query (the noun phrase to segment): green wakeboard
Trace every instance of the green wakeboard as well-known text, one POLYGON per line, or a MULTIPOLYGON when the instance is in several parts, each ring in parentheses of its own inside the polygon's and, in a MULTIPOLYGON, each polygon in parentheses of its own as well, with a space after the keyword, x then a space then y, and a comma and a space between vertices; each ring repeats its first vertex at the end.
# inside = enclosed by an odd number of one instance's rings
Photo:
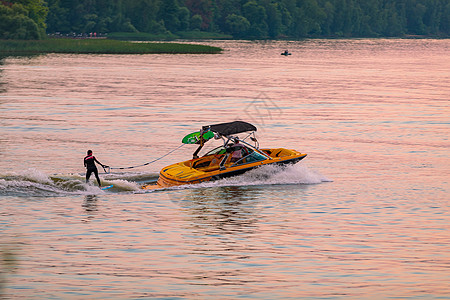
MULTIPOLYGON (((194 132, 187 135, 182 139, 182 143, 187 144, 196 144, 200 143, 200 136, 201 132, 194 132)), ((214 137, 214 133, 211 131, 209 131, 203 134, 203 136, 204 140, 207 141, 212 138, 214 137)))

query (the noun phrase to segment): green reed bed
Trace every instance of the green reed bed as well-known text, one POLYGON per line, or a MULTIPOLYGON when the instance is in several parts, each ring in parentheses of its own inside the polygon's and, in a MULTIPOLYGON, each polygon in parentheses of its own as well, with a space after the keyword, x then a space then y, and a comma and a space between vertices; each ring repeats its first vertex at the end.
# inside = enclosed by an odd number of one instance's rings
POLYGON ((0 54, 19 54, 50 53, 67 53, 90 54, 154 54, 158 53, 179 54, 212 54, 222 52, 221 48, 203 45, 178 43, 141 43, 103 39, 49 39, 45 40, 35 40, 31 41, 23 40, 0 40, 0 54))

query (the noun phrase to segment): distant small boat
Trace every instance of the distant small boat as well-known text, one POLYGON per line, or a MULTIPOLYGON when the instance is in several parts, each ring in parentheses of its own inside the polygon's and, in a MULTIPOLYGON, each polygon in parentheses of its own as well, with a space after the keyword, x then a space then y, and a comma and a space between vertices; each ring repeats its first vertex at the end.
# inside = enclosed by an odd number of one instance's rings
POLYGON ((280 54, 286 56, 290 55, 292 54, 288 52, 290 51, 286 50, 280 54))

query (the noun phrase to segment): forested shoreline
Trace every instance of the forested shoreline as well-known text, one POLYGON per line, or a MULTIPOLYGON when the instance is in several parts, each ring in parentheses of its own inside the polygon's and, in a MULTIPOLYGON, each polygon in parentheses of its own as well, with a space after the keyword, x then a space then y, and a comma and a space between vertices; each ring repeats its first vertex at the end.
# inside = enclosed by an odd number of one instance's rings
POLYGON ((48 34, 74 35, 79 34, 105 34, 119 32, 131 34, 149 34, 162 37, 177 37, 190 32, 193 37, 207 34, 205 33, 227 36, 240 39, 288 39, 342 37, 403 37, 407 36, 424 37, 450 37, 450 0, 263 0, 79 0, 22 0, 12 1, 0 0, 0 39, 43 39, 48 34))

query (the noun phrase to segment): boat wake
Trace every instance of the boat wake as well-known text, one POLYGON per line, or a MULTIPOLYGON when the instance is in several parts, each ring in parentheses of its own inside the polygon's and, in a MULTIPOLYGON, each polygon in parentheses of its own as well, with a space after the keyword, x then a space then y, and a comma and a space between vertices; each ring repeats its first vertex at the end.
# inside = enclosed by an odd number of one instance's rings
MULTIPOLYGON (((146 193, 151 191, 142 191, 141 185, 157 181, 158 173, 123 173, 101 174, 102 183, 104 186, 109 185, 114 185, 111 189, 105 191, 94 185, 85 183, 84 174, 60 174, 48 175, 36 169, 27 169, 16 173, 4 174, 0 174, 0 196, 37 197, 51 197, 71 195, 95 195, 126 192, 133 193, 146 193)), ((325 176, 317 172, 310 169, 303 163, 297 163, 299 164, 286 166, 267 165, 252 170, 242 175, 211 182, 207 182, 193 185, 185 185, 168 188, 169 190, 180 189, 205 188, 227 186, 247 186, 266 185, 289 184, 316 184, 333 181, 325 176)))
POLYGON ((169 189, 202 188, 228 186, 246 186, 269 185, 291 185, 300 184, 304 185, 309 184, 317 184, 325 182, 332 182, 332 180, 316 171, 309 169, 303 162, 297 163, 299 164, 285 166, 273 165, 265 165, 249 171, 244 174, 238 176, 222 179, 217 181, 200 183, 201 184, 176 186, 169 189))
MULTIPOLYGON (((16 173, 4 174, 0 174, 0 196, 39 197, 46 197, 72 195, 94 195, 115 192, 133 192, 141 190, 139 182, 147 182, 156 181, 158 174, 152 173, 147 173, 141 174, 137 173, 115 174, 100 174, 103 186, 112 185, 114 186, 107 191, 103 191, 97 186, 85 183, 84 174, 62 174, 48 175, 36 169, 27 169, 16 173)), ((93 182, 91 177, 91 183, 93 182)))

